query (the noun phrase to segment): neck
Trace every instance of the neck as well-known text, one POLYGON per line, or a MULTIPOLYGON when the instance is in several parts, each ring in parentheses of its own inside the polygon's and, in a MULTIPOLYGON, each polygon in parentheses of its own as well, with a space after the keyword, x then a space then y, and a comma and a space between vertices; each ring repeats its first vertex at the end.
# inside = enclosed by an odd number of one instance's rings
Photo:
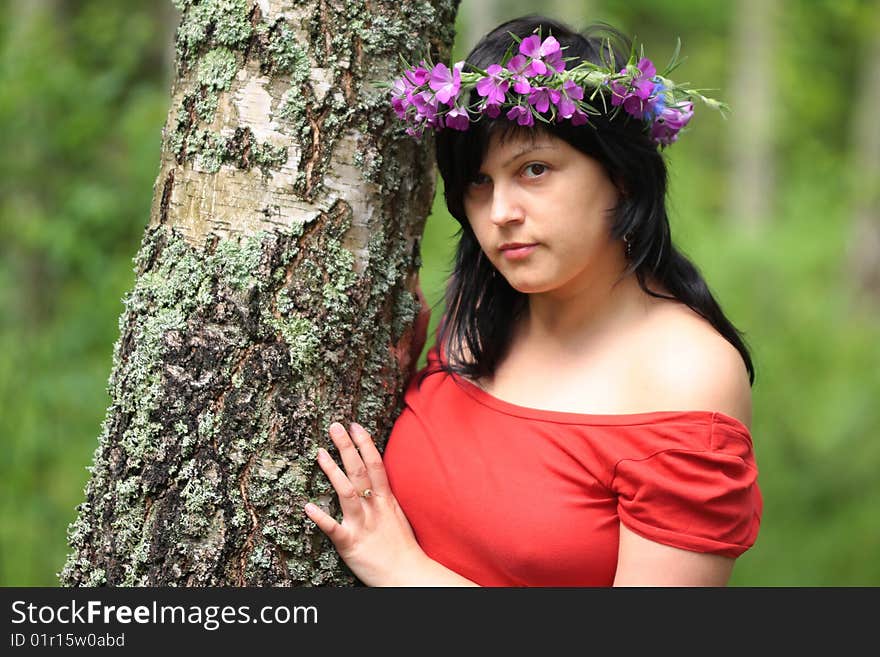
POLYGON ((635 273, 618 280, 623 270, 623 265, 619 271, 611 271, 586 281, 581 281, 570 287, 546 293, 537 293, 529 295, 528 311, 523 321, 523 335, 536 344, 555 345, 564 352, 580 353, 603 337, 617 334, 647 312, 647 295, 639 286, 635 273))

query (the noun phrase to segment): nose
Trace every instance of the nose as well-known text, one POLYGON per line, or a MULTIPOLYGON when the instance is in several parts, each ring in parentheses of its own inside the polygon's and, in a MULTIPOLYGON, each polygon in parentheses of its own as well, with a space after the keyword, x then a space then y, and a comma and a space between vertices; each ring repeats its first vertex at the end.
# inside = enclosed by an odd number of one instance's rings
POLYGON ((513 222, 521 222, 524 218, 524 211, 520 203, 514 190, 508 186, 496 183, 493 187, 492 203, 490 213, 490 219, 492 223, 499 226, 513 222))

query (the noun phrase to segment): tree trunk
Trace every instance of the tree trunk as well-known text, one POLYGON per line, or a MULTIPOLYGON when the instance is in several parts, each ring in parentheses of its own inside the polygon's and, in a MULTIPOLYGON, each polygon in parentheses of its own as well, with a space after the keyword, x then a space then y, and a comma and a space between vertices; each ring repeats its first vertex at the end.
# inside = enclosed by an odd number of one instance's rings
POLYGON ((857 298, 866 306, 875 310, 880 309, 880 124, 877 119, 876 109, 880 103, 880 38, 876 31, 880 26, 880 10, 874 9, 873 22, 876 28, 866 33, 871 35, 862 63, 861 82, 857 87, 855 115, 852 124, 853 179, 851 197, 853 201, 853 231, 849 254, 850 272, 857 298))
POLYGON ((728 219, 738 227, 755 236, 770 216, 773 209, 774 169, 772 136, 774 85, 772 73, 773 63, 772 56, 777 10, 776 0, 739 0, 736 4, 736 26, 734 36, 735 57, 733 61, 734 77, 730 97, 741 100, 734 105, 735 119, 729 123, 731 130, 732 167, 728 201, 728 219))
POLYGON ((357 583, 328 542, 301 512, 308 499, 338 514, 332 489, 315 463, 317 446, 330 447, 328 424, 358 420, 382 444, 399 412, 409 364, 405 356, 418 303, 413 292, 419 264, 419 241, 435 190, 431 143, 417 144, 404 135, 376 81, 389 81, 400 68, 399 55, 415 61, 430 48, 434 57, 448 57, 458 0, 410 3, 277 0, 175 0, 182 17, 177 34, 176 72, 150 220, 136 262, 137 281, 126 299, 109 384, 111 399, 78 518, 69 528, 70 555, 59 577, 63 585, 347 585, 357 583))

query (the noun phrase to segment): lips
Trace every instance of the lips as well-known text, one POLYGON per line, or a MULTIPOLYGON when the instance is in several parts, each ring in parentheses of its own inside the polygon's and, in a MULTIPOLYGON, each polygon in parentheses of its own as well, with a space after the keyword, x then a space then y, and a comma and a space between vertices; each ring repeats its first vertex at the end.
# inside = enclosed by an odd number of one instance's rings
POLYGON ((508 243, 501 246, 500 250, 502 257, 510 261, 515 260, 520 260, 528 257, 537 247, 537 243, 508 243))
POLYGON ((499 250, 503 251, 512 249, 516 249, 525 247, 534 246, 537 244, 535 243, 528 243, 513 242, 509 243, 505 243, 500 246, 499 250))

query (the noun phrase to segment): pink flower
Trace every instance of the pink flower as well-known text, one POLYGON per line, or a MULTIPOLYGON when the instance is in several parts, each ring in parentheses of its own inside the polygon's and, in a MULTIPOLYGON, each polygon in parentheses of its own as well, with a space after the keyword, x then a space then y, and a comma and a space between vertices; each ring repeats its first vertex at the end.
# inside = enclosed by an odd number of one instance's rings
POLYGON ((479 106, 478 110, 481 112, 485 111, 485 112, 490 118, 495 119, 500 115, 501 109, 499 104, 493 104, 485 101, 479 106))
POLYGON ((506 116, 508 120, 513 121, 515 120, 521 126, 534 126, 534 118, 530 110, 524 106, 518 105, 513 107, 507 112, 506 116))
MULTIPOLYGON (((652 94, 655 89, 655 82, 652 78, 656 75, 656 70, 651 60, 644 58, 639 61, 637 67, 640 72, 628 86, 616 81, 611 83, 612 92, 612 105, 617 106, 623 105, 626 112, 638 119, 643 119, 646 113, 651 113, 653 109, 652 94)), ((619 73, 626 73, 625 67, 619 73)))
POLYGON ((443 103, 449 103, 449 100, 457 96, 461 83, 460 71, 463 66, 463 61, 453 66, 452 71, 444 63, 438 63, 431 71, 429 84, 430 88, 436 92, 437 100, 443 103))
POLYGON ((477 93, 482 97, 486 97, 486 105, 498 105, 502 104, 509 87, 509 82, 500 78, 500 74, 503 70, 501 66, 497 64, 493 64, 488 67, 487 71, 489 77, 480 79, 476 85, 477 93))
POLYGON ((588 123, 588 118, 586 114, 580 110, 576 110, 571 117, 571 124, 574 126, 579 126, 584 125, 588 123))
POLYGON ((400 78, 395 80, 392 86, 391 91, 392 100, 391 101, 392 106, 399 119, 406 119, 406 110, 411 104, 407 97, 408 84, 405 78, 400 78))
POLYGON ((531 59, 529 70, 526 75, 545 75, 549 69, 561 72, 565 69, 565 64, 562 58, 561 48, 559 43, 553 36, 547 37, 542 43, 538 35, 531 35, 520 43, 519 52, 531 59))
POLYGON ((462 131, 468 130, 469 124, 469 116, 467 110, 461 107, 455 106, 445 115, 445 126, 452 129, 462 131))
POLYGON ((657 142, 665 146, 677 141, 678 133, 689 122, 693 115, 693 102, 687 102, 678 107, 667 107, 662 110, 655 119, 651 127, 651 137, 657 142))
POLYGON ((507 69, 513 73, 514 87, 515 92, 521 94, 529 93, 531 86, 525 75, 527 69, 531 69, 528 59, 522 55, 516 55, 507 62, 507 69))
POLYGON ((560 91, 546 87, 533 87, 529 96, 528 102, 537 108, 537 110, 542 113, 548 111, 551 102, 555 105, 560 101, 560 91))
POLYGON ((577 106, 574 100, 582 100, 584 93, 583 88, 570 80, 566 80, 563 85, 559 100, 556 102, 558 109, 558 117, 561 119, 567 119, 572 117, 577 110, 577 106))
POLYGON ((423 86, 429 79, 430 75, 426 68, 427 64, 423 60, 420 65, 407 70, 404 74, 409 83, 415 87, 423 86))
POLYGON ((412 104, 415 106, 418 118, 433 127, 437 122, 438 102, 435 95, 426 90, 422 92, 412 95, 412 104))

